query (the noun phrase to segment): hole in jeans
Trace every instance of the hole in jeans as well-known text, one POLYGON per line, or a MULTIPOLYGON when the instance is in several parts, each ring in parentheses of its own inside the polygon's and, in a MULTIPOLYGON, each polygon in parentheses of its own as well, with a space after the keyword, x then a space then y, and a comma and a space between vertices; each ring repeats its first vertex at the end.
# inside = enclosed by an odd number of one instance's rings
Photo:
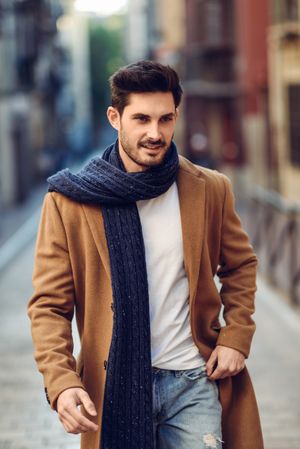
POLYGON ((211 433, 210 433, 203 435, 203 441, 207 449, 218 449, 219 446, 218 443, 222 443, 223 441, 222 442, 221 438, 217 437, 211 433))

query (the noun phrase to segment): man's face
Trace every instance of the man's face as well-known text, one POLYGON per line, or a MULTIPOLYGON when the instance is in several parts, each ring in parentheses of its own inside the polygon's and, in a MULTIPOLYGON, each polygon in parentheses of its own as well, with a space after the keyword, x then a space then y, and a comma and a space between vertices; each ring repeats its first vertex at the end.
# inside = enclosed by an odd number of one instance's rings
POLYGON ((170 146, 175 129, 175 125, 178 113, 175 108, 173 96, 171 92, 157 92, 153 93, 134 93, 129 95, 129 103, 124 109, 122 117, 115 108, 108 108, 108 117, 110 122, 118 131, 120 156, 128 172, 132 172, 143 171, 152 166, 159 165, 163 160, 170 146))

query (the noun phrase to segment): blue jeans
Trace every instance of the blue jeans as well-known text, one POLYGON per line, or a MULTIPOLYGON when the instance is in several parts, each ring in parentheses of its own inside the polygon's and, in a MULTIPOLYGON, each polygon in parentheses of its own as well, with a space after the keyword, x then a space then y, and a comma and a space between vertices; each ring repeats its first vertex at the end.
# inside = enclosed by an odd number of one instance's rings
POLYGON ((206 366, 187 370, 174 371, 156 368, 152 368, 153 376, 153 410, 154 444, 154 449, 221 449, 222 445, 221 422, 221 407, 218 396, 218 388, 215 382, 208 380, 206 372, 206 366))

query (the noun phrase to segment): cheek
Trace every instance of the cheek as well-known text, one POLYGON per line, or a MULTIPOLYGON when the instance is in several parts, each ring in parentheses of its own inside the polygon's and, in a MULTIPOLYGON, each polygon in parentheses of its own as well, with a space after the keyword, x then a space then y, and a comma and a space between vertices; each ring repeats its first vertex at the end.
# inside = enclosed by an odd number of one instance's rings
POLYGON ((171 139, 173 135, 175 130, 174 126, 170 126, 172 127, 168 127, 164 130, 163 131, 164 136, 168 139, 171 139))
POLYGON ((143 133, 143 128, 133 124, 129 124, 126 128, 125 131, 129 138, 132 138, 137 136, 141 136, 143 133))

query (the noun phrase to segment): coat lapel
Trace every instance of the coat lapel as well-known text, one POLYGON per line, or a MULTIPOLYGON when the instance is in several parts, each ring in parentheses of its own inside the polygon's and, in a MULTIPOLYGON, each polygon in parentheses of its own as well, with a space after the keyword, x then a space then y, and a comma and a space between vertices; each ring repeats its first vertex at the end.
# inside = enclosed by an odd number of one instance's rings
POLYGON ((90 229, 105 270, 108 276, 110 277, 110 267, 109 256, 106 239, 103 218, 101 211, 99 206, 83 204, 83 209, 90 229))
POLYGON ((186 161, 180 157, 180 168, 178 173, 177 182, 180 206, 183 240, 184 258, 184 262, 190 288, 190 305, 192 305, 196 292, 199 273, 204 233, 205 219, 205 180, 201 177, 201 173, 185 162, 186 161))

